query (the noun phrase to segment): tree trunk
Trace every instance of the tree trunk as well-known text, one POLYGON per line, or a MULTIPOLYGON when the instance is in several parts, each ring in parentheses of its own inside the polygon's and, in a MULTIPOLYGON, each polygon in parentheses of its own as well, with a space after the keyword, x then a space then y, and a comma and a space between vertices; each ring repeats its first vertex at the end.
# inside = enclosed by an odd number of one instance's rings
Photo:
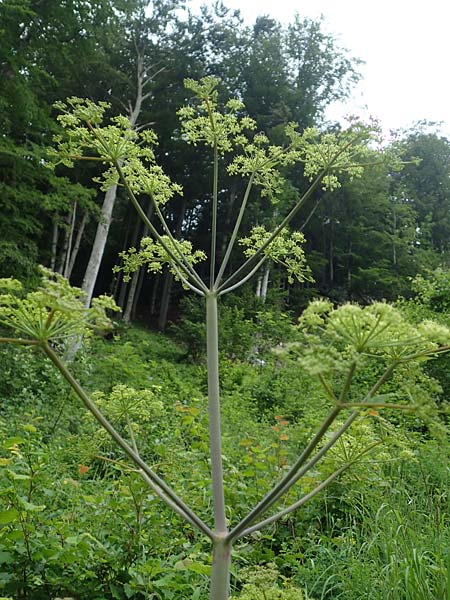
POLYGON ((173 279, 172 273, 167 269, 164 278, 163 288, 158 319, 158 328, 160 331, 164 331, 167 325, 168 312, 172 287, 173 279))
POLYGON ((134 299, 131 314, 131 318, 134 319, 136 315, 137 311, 137 306, 141 293, 143 285, 144 280, 146 275, 146 270, 142 267, 139 272, 139 276, 137 288, 134 299))
POLYGON ((134 304, 134 300, 138 284, 139 277, 141 269, 137 269, 133 274, 129 288, 127 303, 123 318, 124 322, 128 324, 130 323, 132 315, 132 311, 134 304))
POLYGON ((112 185, 107 189, 101 210, 101 217, 97 227, 94 243, 84 277, 82 285, 82 289, 86 294, 84 301, 86 307, 89 307, 91 302, 106 243, 109 230, 112 219, 112 214, 116 198, 117 190, 117 185, 112 185))
MULTIPOLYGON (((124 320, 127 324, 131 321, 136 294, 138 288, 139 276, 141 269, 137 269, 133 274, 129 288, 126 308, 124 312, 124 320)), ((136 226, 133 232, 133 236, 131 246, 136 246, 139 235, 139 231, 141 227, 141 222, 138 216, 136 226)), ((153 205, 150 200, 148 206, 146 213, 147 218, 151 220, 153 213, 153 205)), ((141 239, 148 235, 148 227, 144 224, 141 239)), ((123 287, 125 288, 126 283, 123 281, 123 287)), ((122 295, 122 289, 121 291, 121 297, 122 295)))
MULTIPOLYGON (((173 276, 171 272, 167 270, 165 276, 158 321, 158 328, 160 331, 164 331, 167 325, 168 311, 170 303, 171 292, 173 283, 173 276)), ((176 239, 180 237, 186 209, 186 201, 183 199, 178 217, 174 238, 176 239)))
MULTIPOLYGON (((125 301, 126 286, 123 280, 123 274, 120 270, 113 284, 111 294, 112 294, 118 306, 123 309, 125 301)), ((128 242, 131 224, 133 212, 129 211, 127 217, 125 233, 124 239, 121 250, 126 251, 129 247, 128 242)))
MULTIPOLYGON (((140 228, 141 226, 141 221, 139 215, 135 215, 136 218, 135 221, 132 234, 129 243, 128 240, 128 235, 131 224, 129 220, 127 228, 127 233, 125 239, 123 250, 125 251, 132 247, 136 247, 137 242, 140 228)), ((121 279, 120 291, 118 300, 118 304, 120 308, 126 312, 126 309, 124 310, 127 295, 129 284, 129 282, 123 280, 123 275, 121 279)))
MULTIPOLYGON (((227 204, 227 210, 225 220, 224 229, 226 233, 232 227, 230 227, 233 211, 237 196, 237 187, 235 182, 233 181, 231 185, 230 191, 230 195, 229 200, 227 204)), ((226 251, 227 246, 229 239, 226 238, 230 237, 226 234, 222 236, 221 253, 222 258, 226 251)))
POLYGON ((392 241, 393 239, 392 248, 393 253, 392 257, 394 266, 398 265, 397 264, 397 251, 396 244, 397 226, 397 222, 395 208, 394 206, 393 213, 393 232, 392 241))
POLYGON ((70 232, 70 222, 68 217, 66 216, 65 220, 67 225, 65 227, 63 244, 60 255, 57 270, 59 274, 63 275, 66 261, 68 253, 68 249, 70 232))
POLYGON ((333 285, 334 281, 334 254, 333 233, 333 225, 331 222, 330 229, 329 254, 329 271, 330 287, 333 285))
POLYGON ((265 302, 267 295, 269 279, 270 271, 270 265, 266 263, 264 274, 262 279, 261 288, 261 298, 263 303, 265 302))
POLYGON ((263 276, 262 275, 258 275, 255 294, 257 298, 260 298, 261 296, 261 288, 263 276))
MULTIPOLYGON (((82 288, 86 294, 85 305, 89 306, 91 301, 100 266, 103 256, 109 230, 112 219, 112 215, 117 193, 117 185, 112 185, 106 192, 101 211, 101 217, 97 229, 93 247, 83 281, 82 288)), ((149 94, 144 94, 143 90, 146 80, 144 57, 143 52, 137 51, 137 86, 134 107, 130 107, 129 119, 132 127, 136 125, 137 120, 141 111, 143 101, 149 97, 149 94)))
POLYGON ((69 229, 69 233, 67 246, 67 250, 65 262, 64 270, 63 274, 65 278, 68 278, 69 267, 71 260, 72 249, 73 237, 75 227, 77 208, 77 204, 76 200, 73 204, 73 207, 70 220, 69 229))
POLYGON ((55 271, 56 266, 57 254, 57 250, 59 234, 59 229, 58 225, 55 220, 53 224, 52 236, 51 253, 51 263, 50 267, 52 271, 55 271))
POLYGON ((348 251, 347 272, 347 280, 348 292, 350 292, 351 285, 352 281, 352 241, 353 240, 349 239, 348 244, 348 251))
POLYGON ((68 270, 67 278, 70 279, 75 263, 79 250, 86 225, 88 220, 88 216, 87 212, 84 212, 80 223, 73 248, 71 253, 69 265, 68 270))
POLYGON ((156 304, 157 294, 159 286, 160 281, 161 277, 154 277, 153 280, 154 282, 152 290, 152 294, 150 308, 150 315, 153 315, 152 316, 156 314, 156 304))
MULTIPOLYGON (((324 259, 327 255, 328 248, 327 239, 327 234, 325 224, 326 223, 322 222, 322 228, 321 226, 322 234, 322 251, 324 259)), ((328 283, 327 279, 328 275, 328 270, 326 260, 324 260, 322 270, 322 287, 324 288, 328 287, 328 283)))

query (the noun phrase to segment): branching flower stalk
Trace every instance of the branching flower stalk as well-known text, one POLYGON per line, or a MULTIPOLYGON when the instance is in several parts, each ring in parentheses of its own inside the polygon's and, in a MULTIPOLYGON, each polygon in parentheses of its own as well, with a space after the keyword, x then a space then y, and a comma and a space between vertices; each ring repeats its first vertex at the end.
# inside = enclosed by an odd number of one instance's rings
POLYGON ((168 178, 156 163, 152 146, 157 142, 153 132, 133 130, 127 117, 115 117, 105 126, 103 119, 107 105, 74 98, 57 105, 61 112, 59 120, 66 133, 56 138, 57 148, 53 153, 53 163, 72 167, 75 160, 96 160, 107 168, 99 180, 103 189, 120 182, 130 201, 152 235, 152 239, 143 240, 139 251, 132 249, 123 256, 125 275, 143 264, 156 273, 166 264, 186 288, 205 298, 206 310, 208 399, 211 472, 214 524, 211 528, 143 459, 138 448, 131 422, 127 419, 129 442, 122 436, 75 379, 57 352, 70 337, 108 326, 105 309, 117 309, 110 300, 103 298, 94 300, 91 308, 84 308, 82 293, 61 277, 44 269, 41 289, 24 295, 16 280, 0 280, 4 293, 0 294, 0 325, 12 329, 16 337, 0 337, 0 342, 36 347, 42 350, 66 380, 81 401, 122 450, 157 496, 181 517, 210 539, 212 544, 210 600, 229 600, 231 551, 234 541, 274 522, 304 505, 381 442, 377 442, 346 458, 339 467, 292 503, 263 518, 265 514, 292 490, 296 483, 318 464, 350 428, 361 411, 368 408, 407 409, 412 407, 396 402, 390 403, 377 395, 398 365, 427 358, 448 350, 449 331, 435 324, 412 327, 390 306, 380 303, 364 308, 348 305, 336 309, 327 301, 314 301, 302 315, 299 326, 299 342, 288 349, 293 359, 320 382, 331 405, 330 412, 292 466, 252 510, 230 529, 226 517, 221 431, 218 298, 242 285, 252 277, 266 260, 276 260, 288 266, 290 276, 303 280, 307 275, 299 233, 288 239, 287 228, 305 203, 319 186, 332 190, 340 186, 339 177, 359 177, 367 164, 381 160, 370 146, 377 134, 373 128, 357 124, 339 136, 308 129, 300 134, 292 123, 286 127, 287 147, 272 146, 264 134, 252 134, 256 122, 242 114, 244 107, 238 99, 229 100, 222 112, 218 106, 217 80, 209 76, 199 82, 187 80, 186 85, 195 95, 194 103, 179 110, 183 136, 190 145, 204 144, 212 150, 213 165, 212 208, 209 282, 203 281, 193 265, 206 257, 186 240, 175 240, 161 210, 167 201, 183 190, 168 178), (252 190, 258 188, 261 195, 274 198, 282 192, 281 169, 292 168, 300 163, 311 184, 272 232, 255 231, 241 241, 238 237, 252 190), (228 174, 246 179, 246 189, 222 260, 217 257, 219 165, 226 160, 228 174), (359 366, 368 360, 379 360, 385 365, 384 371, 362 399, 353 398, 352 383, 359 366), (140 194, 150 197, 162 228, 163 234, 149 221, 138 200, 140 194), (246 247, 246 258, 234 272, 227 274, 230 257, 238 242, 246 247), (351 411, 343 423, 337 421, 341 414, 351 411))

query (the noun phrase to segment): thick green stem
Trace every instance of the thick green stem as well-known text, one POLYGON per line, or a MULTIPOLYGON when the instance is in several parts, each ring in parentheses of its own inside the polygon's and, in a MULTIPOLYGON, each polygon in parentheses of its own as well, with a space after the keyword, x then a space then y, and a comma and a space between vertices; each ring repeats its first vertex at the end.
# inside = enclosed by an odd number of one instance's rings
POLYGON ((206 296, 207 357, 208 387, 209 424, 211 467, 215 529, 215 533, 220 536, 226 533, 225 505, 224 496, 221 439, 221 426, 219 376, 218 326, 218 317, 217 294, 211 293, 206 296))
POLYGON ((231 543, 226 543, 225 539, 218 537, 213 543, 213 551, 210 596, 210 600, 228 600, 230 591, 230 573, 231 551, 231 543))

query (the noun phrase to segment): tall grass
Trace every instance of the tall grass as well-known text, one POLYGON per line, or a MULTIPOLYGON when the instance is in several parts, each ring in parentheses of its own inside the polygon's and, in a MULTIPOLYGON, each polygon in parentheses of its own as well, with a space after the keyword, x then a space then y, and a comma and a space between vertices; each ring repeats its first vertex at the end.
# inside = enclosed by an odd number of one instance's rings
POLYGON ((334 508, 326 512, 325 521, 317 535, 317 544, 299 568, 298 576, 306 585, 310 597, 319 600, 450 600, 450 478, 448 458, 448 443, 428 441, 418 448, 415 462, 387 467, 385 478, 379 488, 369 488, 361 491, 359 497, 329 496, 326 503, 334 508))

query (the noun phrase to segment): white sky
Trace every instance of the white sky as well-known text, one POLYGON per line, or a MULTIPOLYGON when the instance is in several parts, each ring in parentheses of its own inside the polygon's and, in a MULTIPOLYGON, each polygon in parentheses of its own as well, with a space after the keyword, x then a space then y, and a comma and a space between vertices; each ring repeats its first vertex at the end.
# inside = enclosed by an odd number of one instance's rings
MULTIPOLYGON (((325 19, 324 28, 338 39, 339 45, 349 50, 350 54, 365 61, 360 67, 363 79, 354 92, 353 97, 345 106, 340 105, 332 107, 328 114, 335 120, 348 113, 378 118, 385 130, 409 127, 416 120, 443 121, 442 132, 450 137, 450 0, 231 0, 223 0, 226 6, 239 9, 248 24, 253 23, 257 15, 267 14, 284 23, 288 23, 296 12, 305 17, 315 18, 323 14, 325 19)), ((193 0, 193 5, 208 4, 199 0, 193 0)))

